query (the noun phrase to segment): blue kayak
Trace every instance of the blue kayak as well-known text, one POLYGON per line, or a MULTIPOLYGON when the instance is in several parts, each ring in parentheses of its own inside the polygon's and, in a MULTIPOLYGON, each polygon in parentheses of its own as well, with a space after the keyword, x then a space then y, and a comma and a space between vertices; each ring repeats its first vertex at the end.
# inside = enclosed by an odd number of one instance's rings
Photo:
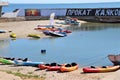
POLYGON ((8 31, 4 30, 0 30, 0 33, 6 33, 8 31))
POLYGON ((15 65, 20 66, 31 66, 38 67, 39 64, 44 64, 44 62, 38 62, 26 61, 25 62, 23 61, 14 60, 15 64, 15 65))
POLYGON ((60 32, 54 31, 49 31, 49 35, 54 36, 60 37, 64 37, 68 35, 67 34, 66 32, 62 32, 58 31, 60 32))

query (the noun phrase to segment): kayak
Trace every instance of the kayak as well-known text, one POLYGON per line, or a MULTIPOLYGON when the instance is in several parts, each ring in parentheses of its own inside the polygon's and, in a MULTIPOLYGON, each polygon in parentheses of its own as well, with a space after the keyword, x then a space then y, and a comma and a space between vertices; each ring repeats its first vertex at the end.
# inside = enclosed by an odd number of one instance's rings
POLYGON ((50 63, 52 64, 41 64, 37 66, 42 70, 47 69, 49 71, 55 71, 60 70, 61 65, 54 63, 50 63))
POLYGON ((6 33, 8 31, 6 30, 0 30, 0 33, 6 33))
POLYGON ((15 64, 15 65, 20 66, 31 66, 38 67, 39 64, 44 64, 44 62, 36 62, 28 61, 24 61, 14 60, 15 64))
POLYGON ((11 39, 12 38, 16 38, 16 34, 15 33, 11 33, 13 34, 10 34, 11 39))
POLYGON ((95 73, 106 72, 110 72, 118 70, 120 67, 119 65, 115 66, 108 66, 96 67, 93 66, 89 67, 83 68, 83 72, 86 73, 95 73))
POLYGON ((37 28, 33 28, 36 30, 40 30, 44 31, 45 30, 56 31, 58 29, 51 25, 38 25, 37 28))
POLYGON ((72 33, 72 31, 70 30, 61 30, 63 31, 61 32, 72 33))
POLYGON ((0 63, 5 64, 14 64, 14 61, 5 59, 4 58, 0 58, 0 63))
POLYGON ((40 35, 38 34, 28 34, 28 37, 39 38, 40 38, 40 35))
POLYGON ((28 61, 28 58, 23 58, 25 59, 21 58, 17 58, 7 57, 0 57, 7 60, 15 61, 14 60, 28 61))
POLYGON ((55 71, 60 70, 61 65, 60 65, 56 63, 51 63, 50 66, 47 67, 47 70, 50 71, 55 71))
POLYGON ((60 67, 60 65, 55 65, 57 66, 51 66, 47 67, 47 70, 50 71, 55 71, 60 70, 61 65, 60 67))
POLYGON ((67 36, 67 33, 65 32, 53 31, 49 31, 49 35, 54 36, 60 37, 64 37, 67 36))
POLYGON ((79 64, 73 63, 69 64, 66 64, 61 66, 60 69, 61 72, 68 72, 73 71, 77 69, 78 69, 79 66, 77 65, 79 64))
POLYGON ((47 69, 48 66, 49 68, 50 64, 39 64, 38 67, 39 68, 42 70, 47 69))

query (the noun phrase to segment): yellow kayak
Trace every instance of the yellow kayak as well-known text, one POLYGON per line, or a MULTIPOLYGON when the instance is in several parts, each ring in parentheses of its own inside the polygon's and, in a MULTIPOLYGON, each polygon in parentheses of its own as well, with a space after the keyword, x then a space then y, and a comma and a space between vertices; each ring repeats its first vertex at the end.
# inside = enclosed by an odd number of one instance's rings
POLYGON ((66 64, 61 66, 60 69, 61 72, 68 72, 73 71, 77 69, 78 69, 79 65, 75 63, 70 63, 72 64, 66 64))
POLYGON ((40 35, 38 34, 28 34, 28 37, 39 38, 40 38, 40 35))
POLYGON ((16 38, 16 34, 15 33, 11 33, 10 36, 12 38, 16 38))

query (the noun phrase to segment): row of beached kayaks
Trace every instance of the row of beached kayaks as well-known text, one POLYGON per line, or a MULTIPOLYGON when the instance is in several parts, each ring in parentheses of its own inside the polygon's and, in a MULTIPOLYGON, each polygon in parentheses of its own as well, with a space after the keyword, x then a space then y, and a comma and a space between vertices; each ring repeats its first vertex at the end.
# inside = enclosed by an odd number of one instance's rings
POLYGON ((45 70, 46 69, 48 71, 55 71, 68 72, 76 70, 79 68, 79 65, 75 63, 67 64, 62 64, 52 63, 50 64, 39 64, 38 66, 41 70, 45 70))
POLYGON ((78 69, 79 65, 78 67, 78 64, 74 63, 68 64, 60 64, 62 65, 55 63, 46 64, 43 62, 37 62, 29 61, 27 58, 23 59, 16 59, 4 58, 0 58, 0 63, 5 65, 9 65, 22 66, 28 66, 37 67, 41 70, 48 69, 46 70, 53 71, 57 71, 58 70, 62 72, 68 72, 73 71, 77 69, 78 69))
POLYGON ((36 30, 40 30, 41 31, 46 35, 59 37, 63 37, 67 36, 67 33, 71 33, 71 30, 61 29, 63 28, 57 28, 53 26, 48 25, 50 26, 39 25, 34 29, 36 30))
MULTIPOLYGON (((59 30, 47 30, 47 29, 42 32, 46 35, 59 37, 63 37, 67 36, 67 33, 71 33, 71 31, 69 30, 61 30, 63 29, 59 30)), ((42 36, 39 34, 28 34, 27 37, 36 38, 40 38, 42 36)), ((16 38, 17 36, 15 33, 11 33, 10 36, 12 38, 16 38)), ((41 26, 41 28, 42 28, 42 27, 41 26)), ((39 31, 39 28, 38 29, 39 31)))
MULTIPOLYGON (((43 70, 46 69, 49 71, 53 71, 60 70, 62 72, 68 72, 76 70, 79 68, 79 65, 75 63, 72 63, 70 64, 55 65, 52 65, 52 66, 48 64, 42 64, 38 65, 39 68, 43 70)), ((92 66, 90 67, 84 67, 83 70, 84 73, 99 73, 108 72, 112 72, 117 70, 120 69, 120 66, 118 65, 116 66, 103 66, 99 67, 101 66, 97 67, 92 66)))
MULTIPOLYGON (((68 35, 66 34, 73 32, 70 30, 64 29, 55 27, 50 25, 45 25, 47 26, 43 25, 39 25, 35 28, 33 29, 36 30, 40 30, 41 31, 46 35, 60 37, 64 37, 68 35)), ((42 36, 39 34, 28 34, 27 37, 35 38, 39 38, 42 36)), ((11 31, 8 32, 12 32, 9 36, 14 39, 17 38, 17 35, 11 31)), ((4 30, 0 30, 0 33, 5 33, 8 31, 4 30)))
POLYGON ((29 61, 27 58, 23 59, 18 58, 20 59, 16 59, 4 58, 0 58, 0 63, 9 65, 12 64, 16 65, 17 66, 38 66, 39 64, 43 64, 45 62, 37 62, 29 61))
MULTIPOLYGON (((74 62, 69 64, 68 63, 62 64, 53 63, 47 64, 43 62, 37 62, 29 61, 27 58, 23 59, 7 58, 1 57, 0 59, 0 63, 5 65, 9 65, 22 66, 30 66, 37 67, 41 70, 55 71, 68 72, 76 70, 80 67, 79 66, 78 64, 74 62)), ((98 67, 92 66, 88 67, 84 67, 83 70, 84 73, 95 73, 108 72, 112 72, 117 70, 120 69, 120 66, 118 65, 114 66, 104 66, 98 67)))

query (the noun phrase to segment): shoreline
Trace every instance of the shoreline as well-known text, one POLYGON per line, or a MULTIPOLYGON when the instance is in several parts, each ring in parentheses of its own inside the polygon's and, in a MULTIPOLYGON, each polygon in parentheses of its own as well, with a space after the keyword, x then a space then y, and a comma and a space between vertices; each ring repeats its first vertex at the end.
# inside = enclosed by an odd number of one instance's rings
MULTIPOLYGON (((12 31, 12 32, 0 33, 0 39, 10 39, 10 34, 13 32, 14 33, 16 34, 17 38, 15 39, 20 38, 28 38, 27 35, 30 34, 40 34, 41 38, 43 38, 50 37, 45 35, 41 32, 43 31, 34 30, 35 27, 37 27, 37 25, 49 25, 50 21, 49 23, 49 20, 38 20, 36 21, 24 21, 10 22, 6 22, 0 23, 0 30, 3 30, 12 31)), ((62 25, 62 27, 61 24, 57 24, 55 23, 55 27, 56 26, 61 26, 62 29, 63 28, 70 26, 68 25, 62 25)), ((55 22, 57 22, 61 21, 59 22, 63 22, 63 20, 55 20, 55 22)), ((78 21, 81 23, 86 23, 83 21, 78 21)))

